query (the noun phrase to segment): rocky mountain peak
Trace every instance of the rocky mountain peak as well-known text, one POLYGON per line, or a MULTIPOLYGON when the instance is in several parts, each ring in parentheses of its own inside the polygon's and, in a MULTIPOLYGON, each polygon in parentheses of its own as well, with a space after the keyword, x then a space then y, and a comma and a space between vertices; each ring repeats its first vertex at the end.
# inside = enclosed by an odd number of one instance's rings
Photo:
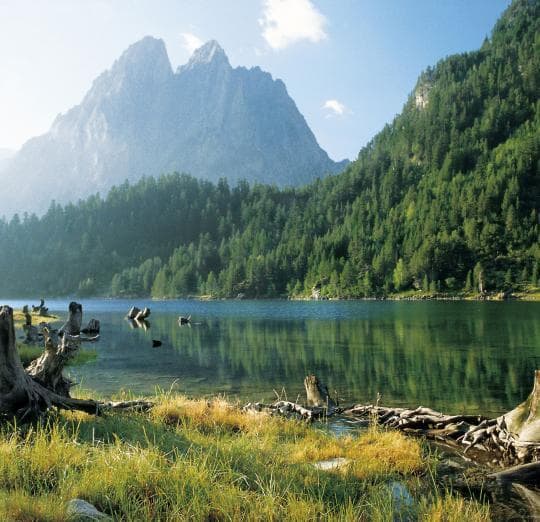
POLYGON ((222 48, 216 40, 210 40, 194 51, 187 64, 179 68, 179 71, 189 70, 197 67, 211 64, 218 65, 225 65, 231 67, 227 56, 222 48))
POLYGON ((136 75, 141 75, 168 76, 172 74, 172 70, 166 48, 163 40, 149 36, 145 37, 128 47, 120 57, 114 64, 111 70, 113 74, 116 72, 129 73, 136 75))
POLYGON ((216 41, 211 40, 195 51, 186 65, 173 74, 163 40, 148 36, 130 46, 111 67, 97 78, 80 104, 57 117, 48 133, 29 141, 1 170, 0 181, 9 197, 0 203, 0 215, 29 210, 40 213, 46 209, 51 199, 64 202, 76 200, 98 191, 105 194, 110 187, 128 180, 135 181, 143 177, 177 171, 216 181, 223 176, 233 183, 240 180, 281 185, 300 185, 320 176, 341 170, 345 164, 333 162, 319 145, 283 84, 258 68, 232 68, 224 51, 216 41), (42 192, 33 189, 39 182, 47 186, 42 192), (20 179, 25 179, 26 192, 21 189, 20 179))

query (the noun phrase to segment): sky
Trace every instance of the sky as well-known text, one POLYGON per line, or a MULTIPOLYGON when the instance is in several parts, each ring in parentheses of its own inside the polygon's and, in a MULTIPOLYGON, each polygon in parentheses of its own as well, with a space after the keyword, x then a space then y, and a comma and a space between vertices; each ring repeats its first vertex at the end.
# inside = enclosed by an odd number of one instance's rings
POLYGON ((0 149, 17 149, 29 138, 47 132, 56 116, 80 102, 96 77, 113 63, 129 45, 147 35, 164 39, 173 69, 187 61, 194 48, 211 39, 218 40, 233 66, 259 67, 284 81, 289 92, 321 145, 333 159, 355 158, 361 148, 401 110, 422 71, 448 55, 477 49, 511 0, 101 0, 0 0, 0 149))

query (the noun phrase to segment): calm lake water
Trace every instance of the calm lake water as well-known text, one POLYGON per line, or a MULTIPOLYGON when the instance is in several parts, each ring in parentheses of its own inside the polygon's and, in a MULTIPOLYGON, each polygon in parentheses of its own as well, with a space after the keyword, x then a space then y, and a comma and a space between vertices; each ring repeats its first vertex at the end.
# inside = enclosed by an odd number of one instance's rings
MULTIPOLYGON (((477 412, 495 414, 509 409, 525 398, 531 389, 533 370, 540 367, 540 303, 512 302, 388 302, 365 301, 337 302, 253 301, 210 301, 83 300, 84 322, 94 317, 102 321, 101 340, 90 347, 97 349, 98 359, 82 366, 70 368, 69 373, 86 389, 92 389, 106 395, 123 389, 146 394, 171 387, 192 396, 218 393, 248 401, 271 400, 284 389, 290 400, 303 394, 303 377, 310 372, 316 373, 346 402, 370 402, 381 392, 383 404, 406 405, 426 405, 449 412, 477 412), (124 316, 133 304, 152 308, 149 330, 133 328, 124 316), (191 315, 194 323, 191 327, 177 325, 178 315, 191 315), (152 339, 162 340, 162 347, 152 348, 152 339)), ((68 300, 47 301, 50 310, 65 318, 68 300)), ((19 308, 27 302, 13 302, 9 305, 19 308)))

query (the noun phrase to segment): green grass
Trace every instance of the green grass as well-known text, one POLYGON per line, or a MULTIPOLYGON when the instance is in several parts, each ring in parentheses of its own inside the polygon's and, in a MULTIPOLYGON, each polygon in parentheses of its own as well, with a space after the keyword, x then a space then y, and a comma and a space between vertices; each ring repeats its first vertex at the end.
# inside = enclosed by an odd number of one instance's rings
MULTIPOLYGON (((32 361, 38 357, 43 353, 44 348, 36 345, 26 345, 17 343, 18 352, 22 363, 25 367, 32 361)), ((85 363, 96 360, 98 356, 97 350, 85 348, 85 349, 80 348, 75 354, 74 357, 67 362, 67 366, 73 366, 85 364, 85 363)))
MULTIPOLYGON (((32 324, 37 325, 41 322, 45 322, 49 323, 53 322, 58 321, 59 317, 57 315, 51 314, 44 316, 39 315, 38 313, 30 312, 32 319, 32 324)), ((21 328, 25 323, 25 316, 21 310, 14 310, 13 313, 14 323, 16 328, 21 328)))
POLYGON ((406 485, 414 499, 413 504, 401 512, 422 520, 490 520, 487 507, 437 491, 432 475, 435 471, 433 459, 418 442, 395 432, 372 429, 362 435, 337 438, 310 425, 260 414, 245 413, 223 399, 191 400, 175 395, 162 395, 156 398, 157 406, 149 413, 113 414, 97 418, 79 413, 53 414, 48 423, 27 429, 4 427, 0 435, 0 520, 66 520, 65 503, 73 497, 83 498, 117 520, 135 521, 150 520, 391 520, 396 506, 388 487, 392 480, 406 485), (316 469, 312 464, 320 460, 340 456, 349 459, 349 465, 332 472, 316 469), (449 511, 454 518, 444 518, 449 511))

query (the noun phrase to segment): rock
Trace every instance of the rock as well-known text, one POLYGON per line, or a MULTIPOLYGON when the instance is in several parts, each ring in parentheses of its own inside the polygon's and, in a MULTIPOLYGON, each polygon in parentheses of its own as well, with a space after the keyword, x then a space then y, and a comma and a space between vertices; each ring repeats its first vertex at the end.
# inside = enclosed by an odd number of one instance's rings
POLYGON ((314 467, 321 470, 326 471, 337 470, 335 469, 341 468, 349 463, 349 459, 341 457, 337 457, 330 459, 326 460, 317 462, 313 464, 314 467))
POLYGON ((80 522, 93 521, 112 521, 113 519, 104 513, 98 510, 91 504, 81 499, 75 498, 67 502, 67 510, 68 520, 80 522))

